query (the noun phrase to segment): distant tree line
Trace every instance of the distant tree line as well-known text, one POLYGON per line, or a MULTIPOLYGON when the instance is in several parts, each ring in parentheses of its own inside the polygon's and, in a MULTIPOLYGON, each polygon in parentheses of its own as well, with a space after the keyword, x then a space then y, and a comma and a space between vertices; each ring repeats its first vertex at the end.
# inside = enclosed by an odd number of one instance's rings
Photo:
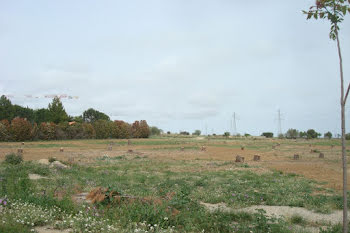
POLYGON ((54 98, 47 108, 43 108, 35 110, 30 108, 12 104, 11 101, 4 96, 0 96, 0 141, 14 141, 37 140, 51 140, 74 139, 100 139, 115 138, 119 139, 132 138, 147 138, 152 134, 158 135, 162 131, 155 127, 149 127, 145 120, 137 121, 131 124, 120 120, 111 121, 108 115, 91 108, 83 112, 81 116, 72 117, 67 114, 59 98, 54 98))
MULTIPOLYGON (((319 138, 321 135, 322 137, 321 133, 316 132, 314 129, 310 129, 306 131, 299 131, 295 129, 291 128, 283 135, 279 135, 279 137, 283 137, 289 139, 295 139, 299 138, 312 139, 319 138)), ((323 137, 327 139, 331 139, 333 137, 332 133, 328 131, 329 132, 324 133, 323 137)), ((271 132, 265 132, 260 136, 264 136, 268 138, 272 138, 273 137, 273 133, 271 132)), ((350 134, 346 134, 348 135, 348 139, 350 140, 350 134)))

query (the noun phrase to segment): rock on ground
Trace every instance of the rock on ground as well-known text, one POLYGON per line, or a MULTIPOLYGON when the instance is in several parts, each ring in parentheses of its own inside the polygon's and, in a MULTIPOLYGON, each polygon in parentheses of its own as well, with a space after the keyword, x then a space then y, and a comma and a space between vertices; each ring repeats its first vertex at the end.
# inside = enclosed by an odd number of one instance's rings
POLYGON ((51 163, 50 166, 51 167, 62 169, 67 169, 68 167, 68 166, 64 164, 59 161, 55 161, 51 163))
POLYGON ((48 159, 42 159, 38 160, 38 163, 41 164, 46 165, 50 165, 50 163, 48 159))

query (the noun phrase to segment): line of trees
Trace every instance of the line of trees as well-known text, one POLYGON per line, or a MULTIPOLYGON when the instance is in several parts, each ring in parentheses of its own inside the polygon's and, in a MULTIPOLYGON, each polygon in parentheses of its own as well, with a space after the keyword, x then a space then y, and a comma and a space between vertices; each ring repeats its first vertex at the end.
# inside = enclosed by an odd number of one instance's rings
MULTIPOLYGON (((319 138, 321 135, 322 137, 321 133, 316 132, 314 129, 310 129, 306 131, 299 131, 296 129, 291 128, 283 135, 279 135, 279 137, 284 138, 282 137, 289 139, 295 139, 299 138, 312 139, 319 138)), ((330 139, 333 137, 332 133, 328 131, 323 135, 325 139, 330 139)), ((265 132, 260 136, 264 136, 268 138, 272 138, 273 137, 273 133, 271 132, 265 132)), ((350 138, 350 133, 349 135, 349 140, 350 138)))
POLYGON ((116 138, 120 139, 129 138, 148 138, 151 134, 151 129, 153 129, 153 133, 158 134, 157 127, 149 127, 145 120, 137 121, 131 124, 120 120, 111 121, 108 115, 91 108, 87 110, 80 116, 73 117, 68 115, 65 110, 62 103, 59 98, 54 98, 45 110, 45 108, 34 110, 27 107, 25 108, 18 105, 12 105, 11 101, 4 96, 0 97, 0 141, 15 141, 38 140, 51 140, 74 139, 99 139, 116 138))

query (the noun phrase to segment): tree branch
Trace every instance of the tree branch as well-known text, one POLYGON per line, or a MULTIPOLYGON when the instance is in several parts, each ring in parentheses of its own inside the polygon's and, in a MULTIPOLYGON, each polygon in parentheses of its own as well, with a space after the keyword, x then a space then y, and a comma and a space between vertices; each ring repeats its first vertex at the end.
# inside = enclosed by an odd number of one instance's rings
POLYGON ((349 83, 346 93, 346 94, 343 101, 345 106, 346 102, 350 89, 350 83, 349 83))

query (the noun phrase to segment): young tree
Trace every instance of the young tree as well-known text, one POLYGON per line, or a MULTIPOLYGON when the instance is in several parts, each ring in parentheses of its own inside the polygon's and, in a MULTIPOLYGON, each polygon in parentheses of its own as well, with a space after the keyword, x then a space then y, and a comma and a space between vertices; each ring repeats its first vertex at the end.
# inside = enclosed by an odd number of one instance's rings
POLYGON ((192 134, 192 135, 196 135, 197 136, 201 135, 201 131, 199 130, 195 130, 192 134))
POLYGON ((342 57, 339 36, 339 32, 340 28, 339 25, 343 20, 346 14, 350 12, 350 0, 316 0, 316 5, 310 7, 309 11, 302 11, 307 15, 307 19, 311 19, 312 17, 316 19, 327 19, 330 21, 331 25, 329 36, 331 40, 336 40, 339 59, 340 75, 340 97, 341 113, 342 145, 342 152, 343 174, 343 232, 346 233, 348 232, 347 207, 347 163, 345 143, 345 106, 346 102, 350 89, 350 84, 348 85, 347 90, 344 96, 344 81, 343 70, 342 57))
POLYGON ((13 106, 11 102, 6 96, 2 95, 0 98, 0 120, 8 119, 6 120, 10 121, 12 120, 14 116, 13 111, 13 106))
POLYGON ((286 133, 285 137, 289 139, 295 139, 299 137, 299 133, 298 130, 294 129, 289 129, 286 133))
POLYGON ((92 108, 87 109, 89 110, 84 111, 83 116, 83 121, 86 122, 92 123, 98 120, 103 120, 110 121, 110 117, 107 115, 92 108))
POLYGON ((68 120, 68 116, 64 108, 62 103, 58 97, 55 97, 52 102, 52 103, 49 104, 48 109, 50 113, 51 121, 57 124, 68 120))
POLYGON ((332 137, 332 133, 328 131, 328 132, 324 134, 324 138, 331 139, 332 137))

